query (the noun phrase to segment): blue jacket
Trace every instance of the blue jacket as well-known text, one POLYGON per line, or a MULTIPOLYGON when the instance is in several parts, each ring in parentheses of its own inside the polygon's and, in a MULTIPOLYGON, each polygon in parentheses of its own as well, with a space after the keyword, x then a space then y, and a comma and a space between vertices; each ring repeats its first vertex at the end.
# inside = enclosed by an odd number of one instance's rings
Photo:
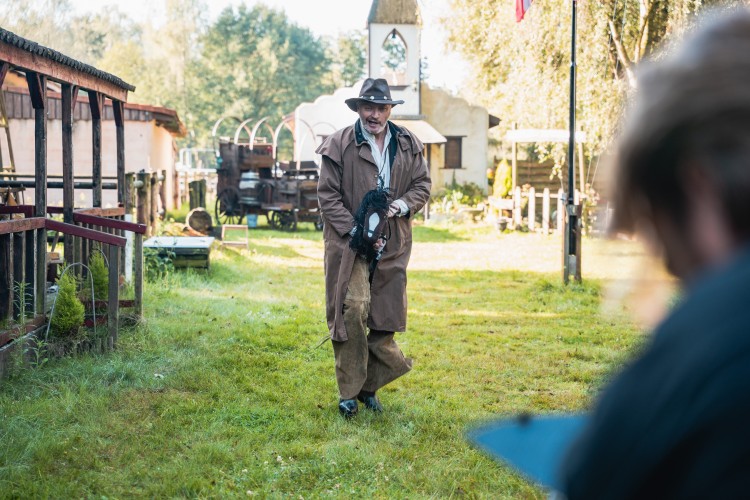
POLYGON ((650 343, 631 365, 620 374, 602 394, 594 410, 590 424, 572 448, 562 467, 564 490, 569 499, 666 498, 745 498, 750 496, 750 250, 743 252, 731 263, 697 280, 673 312, 657 329, 650 343))

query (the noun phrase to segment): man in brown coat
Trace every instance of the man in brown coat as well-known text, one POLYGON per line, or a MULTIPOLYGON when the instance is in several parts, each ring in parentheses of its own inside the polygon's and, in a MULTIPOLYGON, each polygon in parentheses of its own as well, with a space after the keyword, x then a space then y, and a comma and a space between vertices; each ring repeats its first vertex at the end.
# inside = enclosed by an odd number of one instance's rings
POLYGON ((412 239, 411 216, 418 212, 428 199, 431 185, 428 166, 422 153, 424 146, 413 134, 389 121, 392 106, 404 103, 392 100, 387 82, 383 79, 366 79, 357 98, 346 99, 346 105, 360 116, 355 123, 336 132, 327 138, 317 151, 322 157, 318 194, 324 226, 326 301, 327 320, 334 349, 336 377, 340 393, 339 410, 347 418, 357 415, 359 399, 369 409, 379 412, 383 409, 375 394, 378 389, 411 370, 411 360, 404 357, 394 339, 394 333, 406 329, 406 269, 410 256, 412 239), (380 238, 372 247, 382 255, 376 263, 369 262, 349 246, 356 227, 354 215, 366 194, 378 188, 389 190, 387 241, 380 238))

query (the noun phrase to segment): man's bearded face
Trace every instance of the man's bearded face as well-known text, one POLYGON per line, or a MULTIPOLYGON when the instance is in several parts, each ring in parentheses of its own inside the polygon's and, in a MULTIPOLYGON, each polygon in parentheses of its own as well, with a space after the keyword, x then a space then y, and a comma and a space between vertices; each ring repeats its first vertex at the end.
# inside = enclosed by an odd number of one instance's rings
POLYGON ((358 106, 358 111, 362 124, 364 125, 368 132, 374 135, 379 135, 384 132, 386 125, 391 113, 392 106, 386 104, 360 103, 358 106))

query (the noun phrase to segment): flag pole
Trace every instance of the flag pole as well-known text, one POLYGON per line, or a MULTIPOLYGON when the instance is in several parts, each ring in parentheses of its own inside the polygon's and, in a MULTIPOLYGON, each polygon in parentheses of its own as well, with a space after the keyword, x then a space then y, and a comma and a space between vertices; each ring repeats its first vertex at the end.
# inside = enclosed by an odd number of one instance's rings
POLYGON ((581 265, 580 258, 581 254, 580 223, 580 207, 575 204, 575 171, 574 167, 575 153, 576 90, 576 32, 577 0, 571 0, 572 7, 571 28, 571 49, 570 82, 569 123, 568 164, 568 181, 566 201, 566 225, 564 233, 563 280, 565 284, 569 283, 570 275, 573 274, 575 281, 581 282, 581 265))

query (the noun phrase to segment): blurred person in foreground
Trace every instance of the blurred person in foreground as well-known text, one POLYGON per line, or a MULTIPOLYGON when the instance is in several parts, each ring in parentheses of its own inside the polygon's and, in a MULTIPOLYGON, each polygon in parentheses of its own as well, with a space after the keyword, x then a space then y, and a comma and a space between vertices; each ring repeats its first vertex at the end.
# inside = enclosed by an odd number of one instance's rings
POLYGON ((750 270, 750 10, 744 9, 703 22, 671 56, 645 67, 639 79, 635 102, 616 154, 614 231, 639 235, 680 280, 684 297, 657 329, 642 353, 604 390, 585 429, 568 452, 561 471, 563 491, 568 498, 737 498, 750 496, 750 270))

